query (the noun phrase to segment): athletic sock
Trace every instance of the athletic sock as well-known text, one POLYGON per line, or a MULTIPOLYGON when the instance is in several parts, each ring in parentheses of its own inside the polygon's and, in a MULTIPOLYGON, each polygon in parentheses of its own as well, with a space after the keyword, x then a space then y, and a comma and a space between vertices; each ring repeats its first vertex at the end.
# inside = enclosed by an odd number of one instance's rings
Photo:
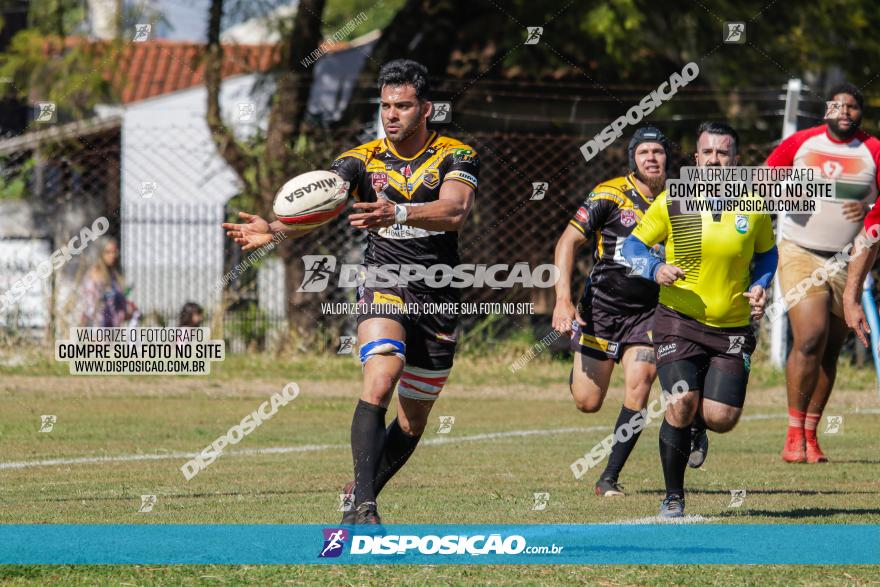
POLYGON ((692 432, 695 434, 706 431, 707 430, 707 426, 699 410, 698 410, 693 421, 691 425, 692 432))
POLYGON ((616 423, 614 428, 615 438, 615 442, 612 446, 607 465, 601 476, 601 478, 617 481, 621 471, 636 444, 642 430, 634 432, 629 424, 631 420, 639 411, 633 410, 622 406, 616 423), (632 432, 624 441, 620 441, 619 432, 624 425, 632 432))
POLYGON ((804 433, 806 414, 794 408, 789 408, 788 411, 789 417, 788 438, 792 440, 799 439, 804 437, 804 433))
POLYGON ((400 426, 396 417, 385 431, 384 448, 376 470, 373 485, 376 496, 386 484, 407 461, 416 448, 421 436, 411 436, 405 433, 400 426))
POLYGON ((351 427, 351 443, 354 466, 355 480, 355 507, 366 501, 375 501, 376 497, 373 485, 373 477, 382 452, 385 439, 385 428, 384 419, 386 408, 359 400, 353 416, 351 427))
POLYGON ((680 428, 674 427, 664 419, 660 428, 659 441, 660 457, 665 480, 667 497, 674 494, 684 498, 684 478, 690 451, 691 429, 690 425, 680 428))
POLYGON ((822 414, 807 413, 805 417, 804 426, 804 435, 807 442, 815 443, 817 440, 816 430, 819 422, 821 420, 822 414))

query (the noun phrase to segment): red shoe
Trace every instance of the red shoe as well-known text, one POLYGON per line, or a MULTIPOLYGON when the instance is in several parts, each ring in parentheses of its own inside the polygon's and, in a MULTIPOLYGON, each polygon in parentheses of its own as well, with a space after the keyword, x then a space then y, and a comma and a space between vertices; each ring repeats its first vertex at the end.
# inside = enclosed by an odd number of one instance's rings
POLYGON ((807 462, 807 452, 805 438, 801 435, 797 435, 797 436, 789 434, 786 439, 785 445, 781 455, 783 460, 790 463, 800 463, 807 462))
POLYGON ((828 459, 824 454, 819 446, 817 439, 806 443, 806 463, 827 463, 828 459))

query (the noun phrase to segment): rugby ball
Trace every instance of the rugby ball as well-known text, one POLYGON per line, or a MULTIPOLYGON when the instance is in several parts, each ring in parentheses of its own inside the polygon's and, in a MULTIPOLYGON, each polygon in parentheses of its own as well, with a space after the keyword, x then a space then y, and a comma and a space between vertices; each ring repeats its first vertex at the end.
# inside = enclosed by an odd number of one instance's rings
POLYGON ((348 183, 335 173, 321 170, 309 172, 296 176, 285 183, 276 194, 272 210, 281 222, 296 229, 309 230, 325 224, 340 214, 346 206, 348 195, 348 183))

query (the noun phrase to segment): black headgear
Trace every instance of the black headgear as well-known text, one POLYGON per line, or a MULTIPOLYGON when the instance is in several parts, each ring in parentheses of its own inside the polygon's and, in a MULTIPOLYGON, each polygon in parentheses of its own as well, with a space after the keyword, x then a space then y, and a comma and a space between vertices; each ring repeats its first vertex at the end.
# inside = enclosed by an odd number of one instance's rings
POLYGON ((636 172, 637 168, 635 158, 635 152, 638 146, 643 143, 650 142, 660 143, 663 147, 666 154, 666 160, 665 169, 668 174, 671 161, 669 143, 666 137, 658 128, 651 126, 646 126, 636 130, 629 143, 628 148, 629 167, 632 172, 636 172))

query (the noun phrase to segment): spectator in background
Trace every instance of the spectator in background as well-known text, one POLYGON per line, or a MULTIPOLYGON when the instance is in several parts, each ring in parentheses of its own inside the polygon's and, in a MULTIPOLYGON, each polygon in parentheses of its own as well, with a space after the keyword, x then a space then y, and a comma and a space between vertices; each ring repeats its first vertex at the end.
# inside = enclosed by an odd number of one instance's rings
POLYGON ((132 317, 137 308, 127 298, 128 291, 124 277, 119 267, 119 244, 114 238, 107 238, 102 243, 100 255, 84 277, 82 289, 84 308, 80 321, 81 326, 98 327, 119 327, 132 317))
POLYGON ((194 302, 186 302, 182 308, 179 316, 178 327, 201 327, 204 317, 204 312, 202 307, 198 304, 194 302))

